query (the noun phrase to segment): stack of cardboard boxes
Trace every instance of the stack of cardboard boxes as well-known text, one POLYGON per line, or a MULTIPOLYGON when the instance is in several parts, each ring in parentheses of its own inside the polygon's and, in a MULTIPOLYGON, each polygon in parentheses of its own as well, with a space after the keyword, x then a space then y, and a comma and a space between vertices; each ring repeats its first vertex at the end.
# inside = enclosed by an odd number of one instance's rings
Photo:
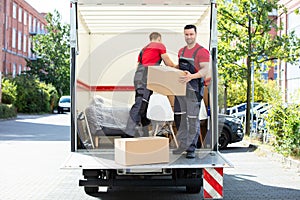
MULTIPOLYGON (((134 165, 147 164, 164 163, 169 162, 169 138, 157 137, 142 137, 138 138, 123 138, 115 139, 114 143, 115 145, 115 162, 119 164, 126 165, 134 165)), ((184 72, 175 68, 170 67, 166 66, 149 66, 148 73, 147 88, 155 92, 168 96, 170 100, 171 105, 174 106, 174 95, 184 96, 186 93, 186 84, 179 83, 179 78, 184 75, 184 72)))

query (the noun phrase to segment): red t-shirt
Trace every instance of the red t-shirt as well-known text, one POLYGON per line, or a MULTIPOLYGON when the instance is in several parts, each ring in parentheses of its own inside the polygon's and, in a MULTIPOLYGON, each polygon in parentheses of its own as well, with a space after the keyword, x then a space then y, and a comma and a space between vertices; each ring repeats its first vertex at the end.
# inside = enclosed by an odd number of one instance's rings
MULTIPOLYGON (((200 48, 202 49, 199 49, 196 56, 195 57, 195 62, 194 60, 196 71, 197 73, 200 67, 199 66, 200 61, 201 62, 209 62, 210 58, 210 54, 208 50, 204 48, 200 48)), ((194 57, 193 56, 193 54, 196 50, 196 49, 200 47, 200 46, 197 42, 196 44, 192 49, 188 49, 186 46, 183 56, 183 57, 190 58, 194 57)), ((178 53, 178 58, 180 57, 184 48, 181 48, 178 53)))
MULTIPOLYGON (((166 48, 164 44, 157 42, 150 42, 145 48, 144 46, 142 57, 142 64, 146 66, 157 65, 158 61, 161 60, 161 55, 166 53, 166 48)), ((140 56, 138 56, 138 61, 140 64, 140 56)))

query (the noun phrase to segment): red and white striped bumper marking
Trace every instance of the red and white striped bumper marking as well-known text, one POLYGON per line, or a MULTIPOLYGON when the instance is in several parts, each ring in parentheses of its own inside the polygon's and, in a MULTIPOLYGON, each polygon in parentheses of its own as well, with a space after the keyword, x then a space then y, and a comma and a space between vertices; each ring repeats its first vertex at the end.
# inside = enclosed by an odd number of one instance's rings
POLYGON ((222 199, 223 197, 223 168, 204 168, 203 171, 204 178, 203 179, 203 186, 204 198, 207 199, 222 199))

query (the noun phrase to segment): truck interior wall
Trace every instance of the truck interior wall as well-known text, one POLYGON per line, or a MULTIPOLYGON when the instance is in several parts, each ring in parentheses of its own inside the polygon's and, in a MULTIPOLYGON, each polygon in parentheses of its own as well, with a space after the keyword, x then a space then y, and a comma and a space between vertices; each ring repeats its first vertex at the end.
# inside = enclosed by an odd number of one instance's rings
MULTIPOLYGON (((183 33, 179 33, 168 30, 156 30, 151 29, 135 32, 128 32, 117 34, 79 34, 79 54, 77 58, 77 80, 87 86, 133 86, 133 79, 139 53, 142 48, 149 43, 149 34, 154 31, 160 32, 162 35, 162 39, 167 48, 167 51, 171 59, 176 63, 178 62, 177 53, 179 49, 185 45, 183 33)), ((87 88, 86 88, 82 90, 77 90, 77 110, 82 110, 87 106, 91 98, 95 95, 99 95, 105 98, 114 98, 123 103, 131 105, 134 100, 134 91, 120 92, 87 91, 87 88)), ((208 48, 208 34, 199 34, 198 37, 198 42, 205 47, 208 48)), ((203 27, 198 27, 201 31, 203 33, 203 27)))

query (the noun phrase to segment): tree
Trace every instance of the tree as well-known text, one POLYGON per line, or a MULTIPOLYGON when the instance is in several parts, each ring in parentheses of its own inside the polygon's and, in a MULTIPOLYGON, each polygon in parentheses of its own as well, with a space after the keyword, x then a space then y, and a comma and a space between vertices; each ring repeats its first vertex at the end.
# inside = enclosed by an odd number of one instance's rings
POLYGON ((278 16, 285 14, 286 10, 283 5, 279 5, 277 0, 233 0, 229 2, 226 0, 218 0, 218 16, 219 44, 218 48, 219 58, 219 73, 225 88, 232 82, 247 79, 247 96, 246 125, 246 133, 250 134, 250 110, 251 86, 252 66, 255 72, 260 71, 263 64, 269 67, 273 67, 278 60, 282 60, 293 63, 299 58, 300 44, 300 40, 296 37, 294 31, 288 34, 278 35, 271 34, 271 30, 276 33, 283 28, 283 24, 277 24, 277 17, 272 17, 270 13, 278 12, 278 16))
POLYGON ((14 104, 17 108, 18 112, 25 113, 34 113, 49 112, 50 110, 50 96, 48 90, 47 92, 47 87, 50 87, 45 84, 46 83, 41 83, 36 77, 26 73, 20 75, 13 79, 13 81, 16 86, 16 94, 17 92, 16 99, 14 103, 14 104))
POLYGON ((47 26, 46 27, 47 33, 43 34, 38 34, 33 37, 33 48, 32 50, 36 55, 38 59, 34 61, 27 60, 27 66, 30 67, 29 74, 37 75, 41 82, 45 82, 46 84, 50 83, 56 88, 60 95, 66 94, 70 94, 70 56, 69 35, 70 29, 69 25, 65 24, 61 24, 61 17, 57 10, 55 10, 53 15, 51 12, 46 15, 47 26))

